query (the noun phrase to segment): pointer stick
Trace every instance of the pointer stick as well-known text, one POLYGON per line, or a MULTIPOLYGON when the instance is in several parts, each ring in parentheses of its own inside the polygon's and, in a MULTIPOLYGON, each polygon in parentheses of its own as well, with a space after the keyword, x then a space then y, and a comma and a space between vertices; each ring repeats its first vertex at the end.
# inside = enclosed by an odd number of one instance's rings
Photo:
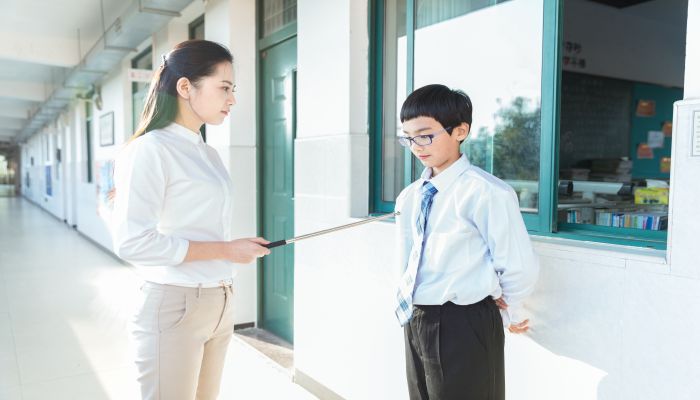
POLYGON ((272 248, 289 244, 305 239, 315 237, 326 234, 361 225, 372 222, 381 220, 400 215, 400 212, 394 212, 378 216, 369 218, 352 223, 328 229, 296 237, 290 239, 275 241, 263 246, 268 248, 272 248))

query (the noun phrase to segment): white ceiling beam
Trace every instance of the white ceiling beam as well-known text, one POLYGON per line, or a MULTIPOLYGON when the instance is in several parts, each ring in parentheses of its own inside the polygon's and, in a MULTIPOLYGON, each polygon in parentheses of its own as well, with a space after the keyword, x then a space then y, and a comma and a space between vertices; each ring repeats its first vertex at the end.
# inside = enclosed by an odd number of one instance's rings
MULTIPOLYGON (((37 63, 47 65, 65 67, 72 67, 78 64, 80 60, 78 49, 77 32, 76 39, 68 39, 64 38, 21 34, 10 32, 0 32, 0 59, 5 59, 17 61, 37 63)), ((85 52, 93 43, 86 44, 82 43, 82 51, 85 52)))
POLYGON ((21 82, 5 81, 0 81, 0 98, 4 98, 37 102, 44 102, 51 94, 54 90, 54 86, 48 86, 42 83, 21 82))
POLYGON ((0 107, 0 118, 5 118, 28 119, 28 113, 31 109, 28 107, 24 107, 12 105, 8 105, 7 107, 0 107))
POLYGON ((27 121, 26 119, 20 119, 6 118, 0 117, 0 129, 17 130, 19 130, 23 128, 27 121))
POLYGON ((4 129, 0 129, 0 137, 14 138, 15 136, 19 134, 20 130, 4 129))

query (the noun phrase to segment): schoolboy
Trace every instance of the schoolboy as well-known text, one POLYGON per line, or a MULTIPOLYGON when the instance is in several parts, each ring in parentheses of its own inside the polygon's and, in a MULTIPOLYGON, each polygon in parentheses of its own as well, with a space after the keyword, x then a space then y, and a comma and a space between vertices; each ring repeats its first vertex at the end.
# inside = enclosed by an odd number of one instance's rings
POLYGON ((509 185, 474 165, 460 151, 460 145, 468 136, 472 121, 472 103, 465 93, 440 85, 429 85, 416 90, 405 100, 400 113, 403 133, 398 139, 426 166, 421 177, 402 191, 396 200, 397 222, 400 246, 400 266, 403 272, 397 294, 396 315, 404 329, 407 380, 411 399, 475 399, 504 399, 504 325, 513 333, 527 332, 529 321, 523 317, 522 302, 533 289, 538 273, 538 264, 519 209, 517 195, 509 185))

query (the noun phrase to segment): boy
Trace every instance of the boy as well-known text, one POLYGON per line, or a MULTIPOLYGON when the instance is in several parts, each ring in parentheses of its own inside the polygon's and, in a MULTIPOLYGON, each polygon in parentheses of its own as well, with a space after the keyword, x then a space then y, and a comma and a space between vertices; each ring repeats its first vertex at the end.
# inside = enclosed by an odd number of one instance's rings
POLYGON ((441 85, 428 85, 413 92, 404 102, 400 116, 404 135, 398 138, 426 167, 420 178, 403 190, 396 200, 397 222, 403 272, 397 295, 396 315, 404 328, 407 376, 410 399, 504 399, 504 325, 513 333, 527 332, 529 320, 522 318, 521 303, 534 287, 538 271, 538 264, 519 210, 518 199, 512 188, 499 179, 471 164, 465 155, 460 154, 460 143, 468 137, 472 118, 472 105, 468 95, 441 85))

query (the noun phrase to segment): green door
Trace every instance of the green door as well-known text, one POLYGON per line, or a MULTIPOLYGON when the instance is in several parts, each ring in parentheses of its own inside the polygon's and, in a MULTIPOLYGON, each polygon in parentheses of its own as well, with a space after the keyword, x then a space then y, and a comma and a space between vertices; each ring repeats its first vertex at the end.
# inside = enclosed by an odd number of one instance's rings
MULTIPOLYGON (((272 241, 288 238, 294 236, 294 222, 293 149, 296 130, 296 36, 262 51, 261 58, 262 80, 261 84, 262 116, 261 144, 262 188, 262 232, 264 237, 272 241)), ((262 267, 261 325, 265 329, 293 343, 294 246, 290 245, 273 249, 271 255, 263 258, 262 267)))

